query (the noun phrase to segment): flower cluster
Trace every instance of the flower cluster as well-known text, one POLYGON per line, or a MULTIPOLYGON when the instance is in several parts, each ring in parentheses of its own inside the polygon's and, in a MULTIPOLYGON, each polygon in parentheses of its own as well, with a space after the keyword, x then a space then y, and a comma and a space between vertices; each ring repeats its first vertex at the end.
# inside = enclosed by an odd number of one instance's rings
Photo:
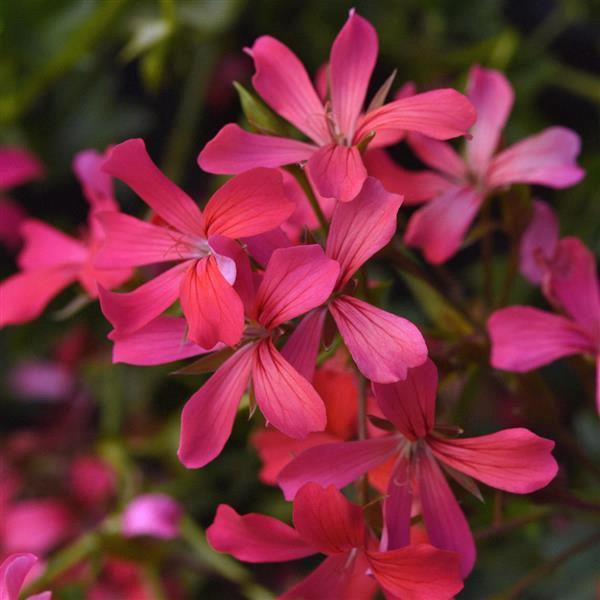
MULTIPOLYGON (((476 548, 469 524, 444 475, 481 497, 475 479, 496 489, 523 495, 544 488, 559 469, 551 453, 554 443, 520 426, 474 437, 456 437, 463 430, 436 421, 438 373, 421 330, 409 320, 381 307, 381 288, 367 268, 368 260, 398 245, 398 214, 403 204, 422 204, 410 216, 403 238, 406 245, 420 249, 427 263, 440 264, 458 253, 479 210, 517 183, 561 188, 575 184, 584 174, 575 162, 580 147, 576 133, 556 126, 505 148, 500 140, 514 100, 511 86, 501 73, 478 66, 471 68, 465 95, 449 88, 418 93, 408 84, 388 103, 391 78, 364 107, 378 51, 377 35, 370 23, 352 11, 314 85, 297 56, 277 39, 263 35, 247 51, 255 66, 251 132, 229 123, 200 152, 197 163, 206 172, 231 176, 201 207, 156 167, 141 139, 130 139, 99 154, 90 150, 76 156, 74 168, 90 206, 88 228, 76 239, 32 218, 23 222, 19 272, 0 283, 2 325, 22 323, 38 317, 58 291, 78 280, 89 299, 99 298, 101 310, 112 326, 113 361, 151 366, 198 356, 187 372, 212 373, 190 397, 182 410, 178 458, 188 468, 201 468, 218 457, 230 437, 240 405, 260 410, 265 422, 251 439, 263 462, 262 481, 281 487, 286 499, 293 500, 293 527, 262 514, 241 514, 221 504, 206 537, 213 548, 247 562, 284 562, 319 553, 327 557, 313 572, 285 593, 284 598, 373 598, 379 588, 388 598, 433 599, 453 598, 475 565, 476 548), (112 192, 113 177, 123 182, 151 209, 141 220, 120 211, 112 192), (396 163, 385 149, 404 141, 430 170, 411 171, 396 163), (358 505, 338 491, 356 483, 358 505), (137 288, 114 292, 131 280, 139 266, 137 288), (462 156, 446 140, 465 137, 462 156), (410 528, 414 516, 425 530, 410 528)), ((600 358, 600 290, 594 257, 576 237, 558 238, 558 223, 546 203, 535 202, 531 221, 521 240, 521 270, 543 293, 557 314, 525 306, 502 307, 490 316, 491 364, 497 369, 525 371, 575 353, 600 358)), ((123 535, 145 534, 173 538, 181 509, 168 498, 151 495, 136 499, 124 512, 123 535)), ((20 553, 1 565, 0 589, 14 599, 34 558, 20 553)))

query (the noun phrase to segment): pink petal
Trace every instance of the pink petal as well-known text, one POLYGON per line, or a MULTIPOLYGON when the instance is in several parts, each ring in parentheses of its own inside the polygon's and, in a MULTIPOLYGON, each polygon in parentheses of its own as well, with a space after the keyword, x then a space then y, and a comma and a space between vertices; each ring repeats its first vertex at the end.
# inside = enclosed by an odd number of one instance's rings
POLYGON ((359 193, 367 176, 367 172, 362 160, 360 153, 356 146, 349 147, 336 144, 329 144, 321 148, 311 156, 306 166, 307 173, 313 186, 322 197, 333 198, 341 202, 350 202, 359 193))
POLYGON ((367 560, 375 578, 386 592, 404 600, 451 600, 464 587, 459 572, 458 558, 456 554, 440 550, 428 544, 418 544, 409 547, 385 552, 367 552, 367 560))
POLYGON ((559 241, 556 250, 556 258, 551 270, 549 284, 550 294, 564 309, 588 334, 600 348, 600 282, 597 272, 595 256, 578 238, 566 237, 559 241))
POLYGON ((468 168, 463 159, 454 149, 450 144, 418 133, 410 133, 407 138, 410 146, 413 151, 420 160, 428 166, 438 171, 457 184, 466 179, 468 168))
POLYGON ((276 169, 256 168, 239 175, 230 180, 220 187, 207 203, 204 213, 205 225, 208 235, 218 234, 230 238, 236 238, 256 235, 269 231, 282 224, 294 211, 295 205, 285 198, 282 177, 276 169))
POLYGON ((5 190, 38 178, 42 175, 43 167, 37 158, 30 152, 24 149, 13 147, 4 147, 0 149, 0 190, 5 190))
POLYGON ((108 336, 114 342, 113 351, 113 363, 121 362, 134 365, 156 365, 175 361, 221 349, 223 345, 217 345, 210 349, 203 348, 187 340, 187 324, 184 318, 159 317, 132 333, 124 335, 114 331, 108 336))
POLYGON ((252 79, 254 88, 270 107, 318 144, 326 143, 329 139, 324 106, 318 96, 302 63, 290 49, 277 40, 269 36, 262 36, 256 40, 249 53, 254 60, 256 72, 252 79))
POLYGON ((105 160, 105 156, 95 150, 85 150, 78 153, 73 160, 73 169, 79 180, 83 189, 84 194, 91 206, 91 212, 106 211, 115 211, 119 209, 114 197, 112 178, 102 169, 105 160))
POLYGON ((228 124, 210 141, 206 145, 198 156, 198 163, 201 169, 209 173, 230 174, 237 174, 256 167, 276 167, 306 161, 317 150, 316 146, 295 140, 276 136, 254 134, 245 131, 235 124, 228 124))
POLYGON ((389 384, 382 384, 374 383, 373 388, 377 401, 383 413, 405 437, 412 441, 425 437, 432 429, 435 423, 435 406, 438 382, 438 374, 436 365, 428 358, 422 365, 409 369, 405 380, 389 384))
POLYGON ((72 268, 57 267, 59 268, 18 273, 0 282, 0 327, 12 324, 22 324, 37 318, 43 311, 50 301, 64 288, 76 280, 76 271, 72 268))
POLYGON ((332 486, 324 488, 315 483, 307 483, 297 493, 293 506, 293 518, 294 526, 303 540, 317 551, 328 555, 346 552, 355 548, 364 548, 366 544, 366 528, 361 506, 348 501, 339 491, 332 486))
POLYGON ((600 353, 597 354, 596 361, 596 404, 598 413, 600 414, 600 353))
POLYGON ((484 199, 482 195, 473 188, 467 187, 449 189, 446 193, 430 201, 411 216, 404 238, 405 243, 410 246, 421 248, 426 258, 430 263, 437 264, 443 263, 450 258, 459 250, 466 232, 476 215, 484 199))
POLYGON ((357 119, 362 110, 372 72, 374 68, 378 52, 377 33, 370 23, 355 13, 353 8, 346 23, 337 36, 331 48, 329 68, 330 70, 332 111, 340 134, 344 136, 347 142, 352 142, 357 119))
POLYGON ((402 456, 397 462, 390 478, 387 490, 387 497, 384 503, 384 512, 385 534, 387 541, 386 550, 393 550, 410 545, 411 512, 413 501, 412 478, 410 462, 402 456))
POLYGON ((183 516, 183 509, 173 498, 165 494, 157 493, 149 493, 135 497, 125 508, 122 516, 121 531, 124 537, 149 536, 160 539, 174 539, 180 534, 180 523, 183 516))
POLYGON ((545 202, 534 200, 533 205, 533 216, 521 239, 520 248, 520 271, 530 282, 537 285, 541 284, 547 269, 555 254, 559 236, 559 226, 558 221, 551 207, 545 202))
POLYGON ((203 237, 202 215, 198 207, 191 198, 161 172, 151 159, 146 150, 143 140, 138 138, 128 140, 112 148, 103 167, 104 171, 126 183, 137 194, 163 219, 179 231, 203 237))
POLYGON ((373 178, 367 178, 358 196, 351 203, 338 203, 334 211, 327 240, 326 255, 340 263, 340 277, 337 285, 340 289, 347 283, 355 272, 372 256, 388 244, 396 231, 398 210, 403 200, 402 196, 388 193, 379 181, 373 178))
POLYGON ((326 314, 326 310, 322 309, 318 309, 307 314, 298 324, 282 349, 282 355, 299 374, 309 381, 313 380, 317 357, 319 349, 326 314))
POLYGON ((39 559, 33 554, 29 553, 17 553, 6 557, 4 561, 0 564, 0 598, 3 600, 19 600, 20 592, 24 584, 25 579, 33 566, 39 559))
POLYGON ((473 104, 477 112, 477 119, 471 130, 472 139, 466 142, 466 160, 473 172, 484 176, 491 158, 498 145, 502 131, 505 125, 513 105, 514 97, 513 89, 505 76, 499 71, 473 66, 470 71, 466 94, 473 104))
POLYGON ((21 228, 24 246, 18 258, 18 264, 22 270, 36 270, 55 267, 63 265, 80 265, 88 259, 88 251, 83 244, 41 221, 33 219, 28 219, 21 228))
POLYGON ((415 131, 436 139, 447 139, 464 135, 473 124, 476 116, 474 107, 465 96, 452 89, 439 89, 396 100, 368 113, 355 134, 355 140, 360 140, 371 132, 388 131, 415 131))
POLYGON ((268 329, 272 329, 284 322, 294 318, 320 305, 328 299, 333 290, 339 271, 339 266, 334 260, 328 259, 318 244, 279 249, 274 251, 269 262, 258 290, 256 303, 259 322, 268 329))
POLYGON ((20 230, 24 222, 28 216, 26 211, 17 203, 5 197, 0 199, 0 243, 6 246, 9 250, 14 251, 18 249, 21 244, 21 234, 20 230))
POLYGON ((256 401, 267 421, 287 436, 300 439, 314 431, 323 431, 326 424, 326 414, 323 402, 311 384, 298 373, 283 357, 275 347, 270 338, 258 344, 252 371, 252 377, 256 401))
POLYGON ((475 544, 468 523, 455 498, 443 474, 429 450, 425 450, 419 454, 417 466, 418 470, 419 493, 423 517, 429 540, 437 548, 460 554, 460 571, 463 578, 467 576, 471 571, 475 562, 476 552, 475 544))
POLYGON ((27 597, 26 600, 51 600, 52 598, 52 592, 48 591, 44 592, 42 592, 38 594, 34 594, 27 597))
POLYGON ((181 281, 180 298, 181 306, 189 326, 188 336, 189 340, 205 348, 211 348, 220 341, 231 346, 235 345, 241 338, 244 326, 244 309, 241 299, 233 288, 222 275, 214 254, 199 261, 195 261, 185 274, 181 281))
POLYGON ((345 343, 358 367, 367 378, 377 383, 390 383, 406 378, 407 368, 419 366, 427 359, 427 348, 425 342, 418 328, 406 319, 382 310, 355 298, 343 295, 339 297, 330 304, 329 308, 345 343))
POLYGON ((288 500, 293 499, 303 485, 311 481, 323 486, 332 485, 340 489, 351 483, 370 470, 378 466, 400 450, 400 442, 397 436, 386 436, 379 438, 374 438, 367 440, 335 443, 309 448, 301 453, 285 467, 281 471, 278 477, 278 483, 288 500))
POLYGON ((224 504, 219 504, 214 521, 206 532, 208 543, 219 552, 227 553, 242 561, 254 563, 267 562, 283 562, 300 558, 314 554, 315 550, 303 541, 296 530, 275 518, 255 513, 240 515, 232 508, 224 504))
POLYGON ((369 175, 378 179, 389 192, 403 195, 405 204, 409 205, 419 203, 439 195, 447 191, 452 185, 448 180, 434 172, 425 170, 415 171, 404 169, 393 160, 386 151, 379 149, 370 149, 362 156, 369 175))
POLYGON ((512 306, 494 312, 488 321, 487 326, 492 345, 490 362, 495 368, 519 372, 525 372, 544 365, 564 356, 588 352, 595 352, 592 341, 580 327, 567 318, 526 306, 512 306))
POLYGON ((240 400, 248 385, 254 354, 254 346, 250 344, 243 347, 226 361, 187 402, 182 411, 181 422, 180 445, 178 451, 179 460, 188 468, 198 468, 207 464, 219 455, 231 433, 240 400))
POLYGON ((104 315, 114 327, 119 336, 132 333, 150 322, 172 305, 179 296, 181 283, 185 273, 193 265, 193 261, 186 261, 171 268, 131 292, 125 293, 113 293, 103 288, 99 288, 99 298, 102 311, 104 315))
POLYGON ((495 187, 517 183, 528 183, 548 186, 554 188, 565 188, 577 183, 584 177, 584 172, 575 162, 580 150, 580 137, 569 129, 561 127, 551 127, 533 136, 527 138, 511 146, 497 155, 492 161, 487 176, 488 186, 495 187))
POLYGON ((249 254, 261 265, 266 266, 273 252, 279 248, 285 248, 293 245, 281 226, 273 230, 256 236, 246 237, 241 240, 245 245, 249 254))
POLYGON ((545 487, 556 475, 558 467, 551 453, 555 444, 550 440, 542 438, 523 428, 505 429, 489 435, 470 438, 448 439, 431 436, 427 442, 436 458, 457 470, 477 479, 492 487, 515 493, 526 494, 545 487))

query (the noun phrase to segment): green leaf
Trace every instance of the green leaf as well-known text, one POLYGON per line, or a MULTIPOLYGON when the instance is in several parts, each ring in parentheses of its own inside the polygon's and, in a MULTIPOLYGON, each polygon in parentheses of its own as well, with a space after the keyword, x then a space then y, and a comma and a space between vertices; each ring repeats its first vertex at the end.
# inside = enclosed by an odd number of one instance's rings
POLYGON ((227 359, 233 355, 234 349, 228 347, 221 350, 202 357, 189 365, 171 373, 173 375, 194 375, 210 373, 218 369, 227 359))
POLYGON ((238 82, 234 80, 233 84, 238 94, 243 112, 249 124, 256 130, 261 133, 280 135, 288 135, 287 125, 258 98, 238 82))

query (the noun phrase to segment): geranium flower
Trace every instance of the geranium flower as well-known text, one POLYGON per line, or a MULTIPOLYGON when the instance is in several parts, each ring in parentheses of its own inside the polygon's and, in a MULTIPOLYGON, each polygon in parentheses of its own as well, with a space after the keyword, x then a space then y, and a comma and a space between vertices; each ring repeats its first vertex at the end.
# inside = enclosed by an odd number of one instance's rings
MULTIPOLYGON (((36 556, 30 553, 19 553, 8 556, 0 565, 0 600, 19 600, 21 591, 25 585, 27 576, 38 560, 36 556)), ((26 600, 51 600, 52 594, 48 591, 28 596, 26 600)))
POLYGON ((325 102, 319 96, 301 62, 289 48, 269 35, 258 38, 248 53, 253 58, 256 70, 253 80, 254 89, 272 109, 310 139, 310 143, 289 138, 249 133, 233 124, 226 125, 205 147, 198 157, 200 168, 213 173, 239 173, 256 166, 273 167, 305 162, 308 175, 320 195, 345 202, 351 200, 359 193, 367 176, 359 148, 375 135, 373 144, 388 145, 397 141, 407 130, 416 131, 438 139, 447 139, 464 135, 475 120, 475 111, 466 97, 451 89, 436 90, 383 104, 385 98, 379 98, 363 113, 363 107, 378 51, 377 35, 370 23, 351 10, 347 21, 332 45, 329 64, 330 96, 325 102))
POLYGON ((407 600, 450 599, 462 588, 456 554, 438 550, 427 544, 422 544, 384 552, 378 550, 378 541, 366 524, 361 507, 349 501, 331 485, 326 489, 309 482, 296 495, 293 508, 293 528, 271 517, 254 513, 241 515, 227 505, 219 505, 214 523, 207 529, 207 538, 213 549, 228 553, 240 560, 253 563, 270 562, 285 562, 318 553, 324 554, 328 557, 307 577, 279 598, 286 599, 320 600, 326 598, 345 600, 367 600, 374 597, 379 587, 387 596, 407 600))
POLYGON ((421 511, 429 540, 435 547, 460 553, 462 576, 469 575, 475 560, 475 546, 468 523, 443 475, 440 464, 469 489, 475 485, 468 478, 473 477, 495 488, 519 494, 532 492, 547 485, 556 475, 557 465, 551 454, 554 443, 522 428, 507 429, 489 435, 459 439, 447 438, 435 429, 435 400, 438 376, 436 366, 429 359, 424 365, 409 370, 406 380, 386 385, 374 384, 373 389, 381 410, 398 432, 380 438, 323 445, 305 451, 280 472, 278 479, 287 499, 293 498, 304 483, 309 481, 341 488, 358 479, 361 475, 396 456, 396 460, 390 472, 384 515, 389 550, 408 545, 413 497, 418 494, 421 511))

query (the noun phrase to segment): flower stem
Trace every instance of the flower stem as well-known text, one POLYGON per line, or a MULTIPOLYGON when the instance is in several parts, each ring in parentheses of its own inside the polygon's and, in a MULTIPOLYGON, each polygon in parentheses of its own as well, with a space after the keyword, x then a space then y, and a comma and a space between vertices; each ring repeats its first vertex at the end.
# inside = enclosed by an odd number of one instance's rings
MULTIPOLYGON (((358 421, 357 432, 359 440, 366 440, 368 435, 367 426, 367 379, 358 372, 359 384, 358 407, 358 421)), ((369 503, 369 488, 368 475, 364 474, 360 478, 357 483, 359 503, 363 506, 369 503)))
POLYGON ((304 191, 317 217, 321 228, 326 236, 328 232, 328 221, 324 214, 305 173, 304 169, 296 165, 292 165, 287 168, 294 176, 304 191))

